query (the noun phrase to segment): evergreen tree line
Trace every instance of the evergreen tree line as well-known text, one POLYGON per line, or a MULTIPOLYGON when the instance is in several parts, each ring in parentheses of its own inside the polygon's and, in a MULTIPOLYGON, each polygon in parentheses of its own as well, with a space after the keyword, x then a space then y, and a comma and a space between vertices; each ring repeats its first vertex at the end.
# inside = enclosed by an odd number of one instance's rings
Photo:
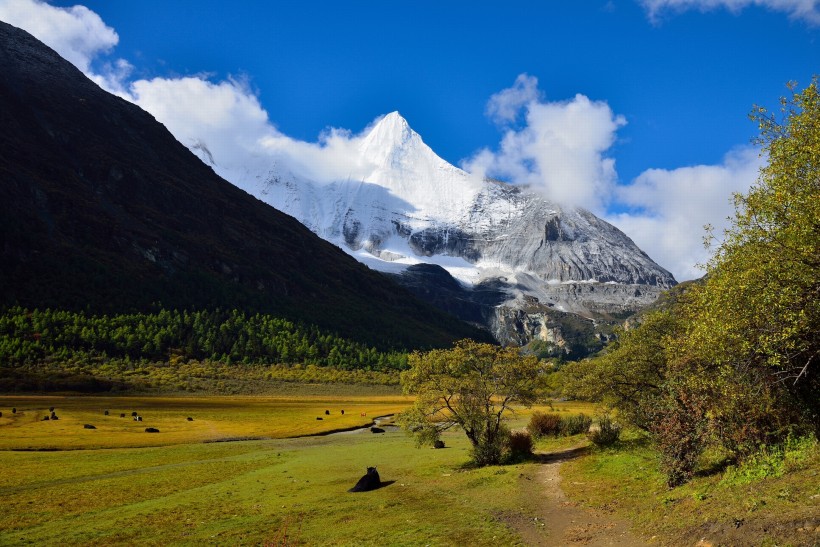
POLYGON ((175 361, 182 359, 208 360, 226 363, 267 364, 298 364, 328 366, 346 370, 401 370, 407 367, 406 353, 386 352, 322 331, 318 328, 259 313, 251 315, 237 310, 163 310, 153 313, 138 313, 118 315, 96 315, 60 310, 13 307, 0 314, 0 367, 26 365, 47 361, 65 361, 88 357, 124 360, 175 361))

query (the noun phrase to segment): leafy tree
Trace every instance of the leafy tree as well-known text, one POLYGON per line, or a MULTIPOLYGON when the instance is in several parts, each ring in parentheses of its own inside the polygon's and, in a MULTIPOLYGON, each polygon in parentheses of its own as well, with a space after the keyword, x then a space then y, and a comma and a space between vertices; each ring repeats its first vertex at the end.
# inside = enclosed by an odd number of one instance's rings
POLYGON ((408 358, 410 369, 401 374, 404 393, 416 395, 416 403, 399 418, 404 427, 415 434, 419 444, 430 443, 438 439, 441 432, 454 426, 459 426, 471 442, 473 461, 479 465, 497 464, 501 461, 508 430, 503 423, 513 403, 529 405, 535 400, 541 369, 538 359, 533 356, 522 356, 517 348, 511 347, 504 348, 463 339, 451 349, 430 351, 425 353, 414 352, 408 358))
POLYGON ((667 365, 670 340, 680 327, 676 309, 665 309, 651 313, 643 318, 639 327, 620 332, 618 338, 610 344, 605 354, 595 359, 569 363, 561 372, 564 392, 574 397, 600 402, 605 406, 618 409, 619 416, 633 425, 649 432, 654 421, 658 400, 662 397, 667 375, 667 365))
POLYGON ((745 195, 735 195, 736 211, 731 225, 723 234, 707 267, 707 275, 666 310, 647 316, 640 327, 622 335, 618 343, 599 359, 570 365, 565 369, 566 387, 575 394, 607 402, 618 408, 620 415, 653 434, 670 485, 677 485, 692 476, 699 454, 712 442, 730 450, 741 459, 759 448, 760 444, 782 442, 791 431, 820 433, 820 221, 820 94, 816 78, 807 88, 782 99, 779 117, 758 106, 752 114, 762 131, 757 141, 768 160, 755 186, 745 195))

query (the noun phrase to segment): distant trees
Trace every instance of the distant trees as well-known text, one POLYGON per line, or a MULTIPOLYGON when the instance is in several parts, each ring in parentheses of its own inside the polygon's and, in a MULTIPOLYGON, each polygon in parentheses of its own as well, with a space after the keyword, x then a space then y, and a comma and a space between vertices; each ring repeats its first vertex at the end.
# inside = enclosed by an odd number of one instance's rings
POLYGON ((401 374, 404 393, 416 395, 415 404, 401 415, 400 423, 415 435, 419 444, 431 444, 438 439, 441 432, 454 426, 460 427, 471 442, 473 461, 479 465, 500 463, 509 433, 504 421, 512 403, 528 405, 534 402, 541 370, 538 359, 533 356, 522 356, 516 347, 503 348, 462 339, 451 349, 412 353, 409 357, 410 368, 401 374))
POLYGON ((337 336, 314 327, 263 314, 248 314, 235 310, 161 310, 155 313, 145 313, 114 315, 94 315, 58 310, 29 310, 15 306, 0 314, 0 367, 74 358, 99 357, 114 359, 161 361, 176 361, 190 359, 252 364, 297 364, 330 366, 342 369, 399 370, 406 368, 406 354, 398 351, 386 352, 337 336))
POLYGON ((568 392, 608 402, 634 425, 651 432, 662 455, 662 461, 670 486, 684 482, 692 475, 700 453, 711 444, 718 444, 741 458, 757 449, 763 443, 778 443, 791 433, 820 432, 820 188, 820 97, 816 78, 807 88, 782 99, 779 117, 758 106, 751 114, 761 131, 758 141, 768 159, 755 186, 745 195, 735 195, 736 212, 731 227, 722 234, 703 280, 678 295, 678 300, 668 309, 647 316, 639 327, 623 334, 602 358, 568 365, 563 374, 568 392))

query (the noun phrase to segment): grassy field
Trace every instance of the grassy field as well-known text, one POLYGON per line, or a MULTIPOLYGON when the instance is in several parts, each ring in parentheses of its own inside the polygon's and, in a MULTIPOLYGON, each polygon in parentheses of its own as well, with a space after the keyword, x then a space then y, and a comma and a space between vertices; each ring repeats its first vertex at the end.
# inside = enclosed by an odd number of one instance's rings
POLYGON ((707 455, 699 473, 691 482, 673 489, 667 489, 663 475, 659 472, 658 457, 646 440, 636 436, 630 436, 617 449, 591 450, 587 456, 569 461, 562 468, 565 490, 571 499, 587 506, 605 509, 631 521, 637 529, 660 545, 693 545, 704 537, 703 545, 750 546, 820 546, 820 448, 810 440, 783 457, 750 463, 735 470, 711 464, 707 455))
POLYGON ((301 395, 272 397, 79 397, 0 397, 0 432, 0 450, 25 449, 29 450, 155 446, 246 438, 283 438, 315 434, 367 425, 374 417, 396 413, 410 404, 410 400, 398 395, 360 396, 301 395), (60 420, 42 421, 52 406, 60 420), (145 433, 147 426, 159 429, 160 433, 145 433), (142 418, 141 422, 133 421, 132 412, 137 412, 142 418), (85 424, 93 425, 96 429, 83 429, 85 424), (11 407, 17 407, 17 414, 12 414, 11 407))
MULTIPOLYGON (((360 545, 512 545, 520 541, 504 522, 512 514, 527 515, 527 500, 521 498, 520 477, 533 463, 475 469, 464 467, 470 456, 466 439, 460 432, 445 434, 446 449, 415 448, 413 441, 399 430, 375 435, 366 430, 320 437, 284 438, 365 424, 374 416, 395 413, 411 401, 392 392, 377 395, 310 392, 310 388, 301 393, 274 397, 1 397, 0 429, 0 544, 154 544, 309 545, 319 544, 360 545), (386 486, 370 493, 347 493, 369 465, 377 467, 386 486), (265 437, 241 442, 202 442, 236 437, 265 437), (52 405, 60 420, 41 421, 52 405), (141 424, 130 419, 132 410, 144 415, 141 424), (158 427, 160 434, 145 434, 144 427, 158 427), (95 430, 82 429, 85 422, 97 426, 95 430)), ((520 409, 511 425, 522 427, 535 409, 520 409)), ((559 403, 555 411, 576 412, 589 407, 559 403)))

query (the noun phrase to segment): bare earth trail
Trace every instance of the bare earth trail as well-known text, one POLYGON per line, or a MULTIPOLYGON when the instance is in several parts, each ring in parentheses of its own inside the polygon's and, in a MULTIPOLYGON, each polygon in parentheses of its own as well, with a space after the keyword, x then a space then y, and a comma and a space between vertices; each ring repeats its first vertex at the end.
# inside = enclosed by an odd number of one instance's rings
POLYGON ((523 491, 528 502, 526 509, 527 515, 503 515, 502 518, 520 534, 525 545, 542 546, 583 546, 600 547, 604 546, 633 547, 649 545, 646 541, 633 534, 629 529, 628 523, 617 519, 603 511, 581 507, 567 499, 561 487, 560 466, 563 462, 578 456, 586 449, 574 448, 567 450, 546 454, 537 454, 542 464, 533 467, 534 472, 524 473, 521 477, 523 491))

